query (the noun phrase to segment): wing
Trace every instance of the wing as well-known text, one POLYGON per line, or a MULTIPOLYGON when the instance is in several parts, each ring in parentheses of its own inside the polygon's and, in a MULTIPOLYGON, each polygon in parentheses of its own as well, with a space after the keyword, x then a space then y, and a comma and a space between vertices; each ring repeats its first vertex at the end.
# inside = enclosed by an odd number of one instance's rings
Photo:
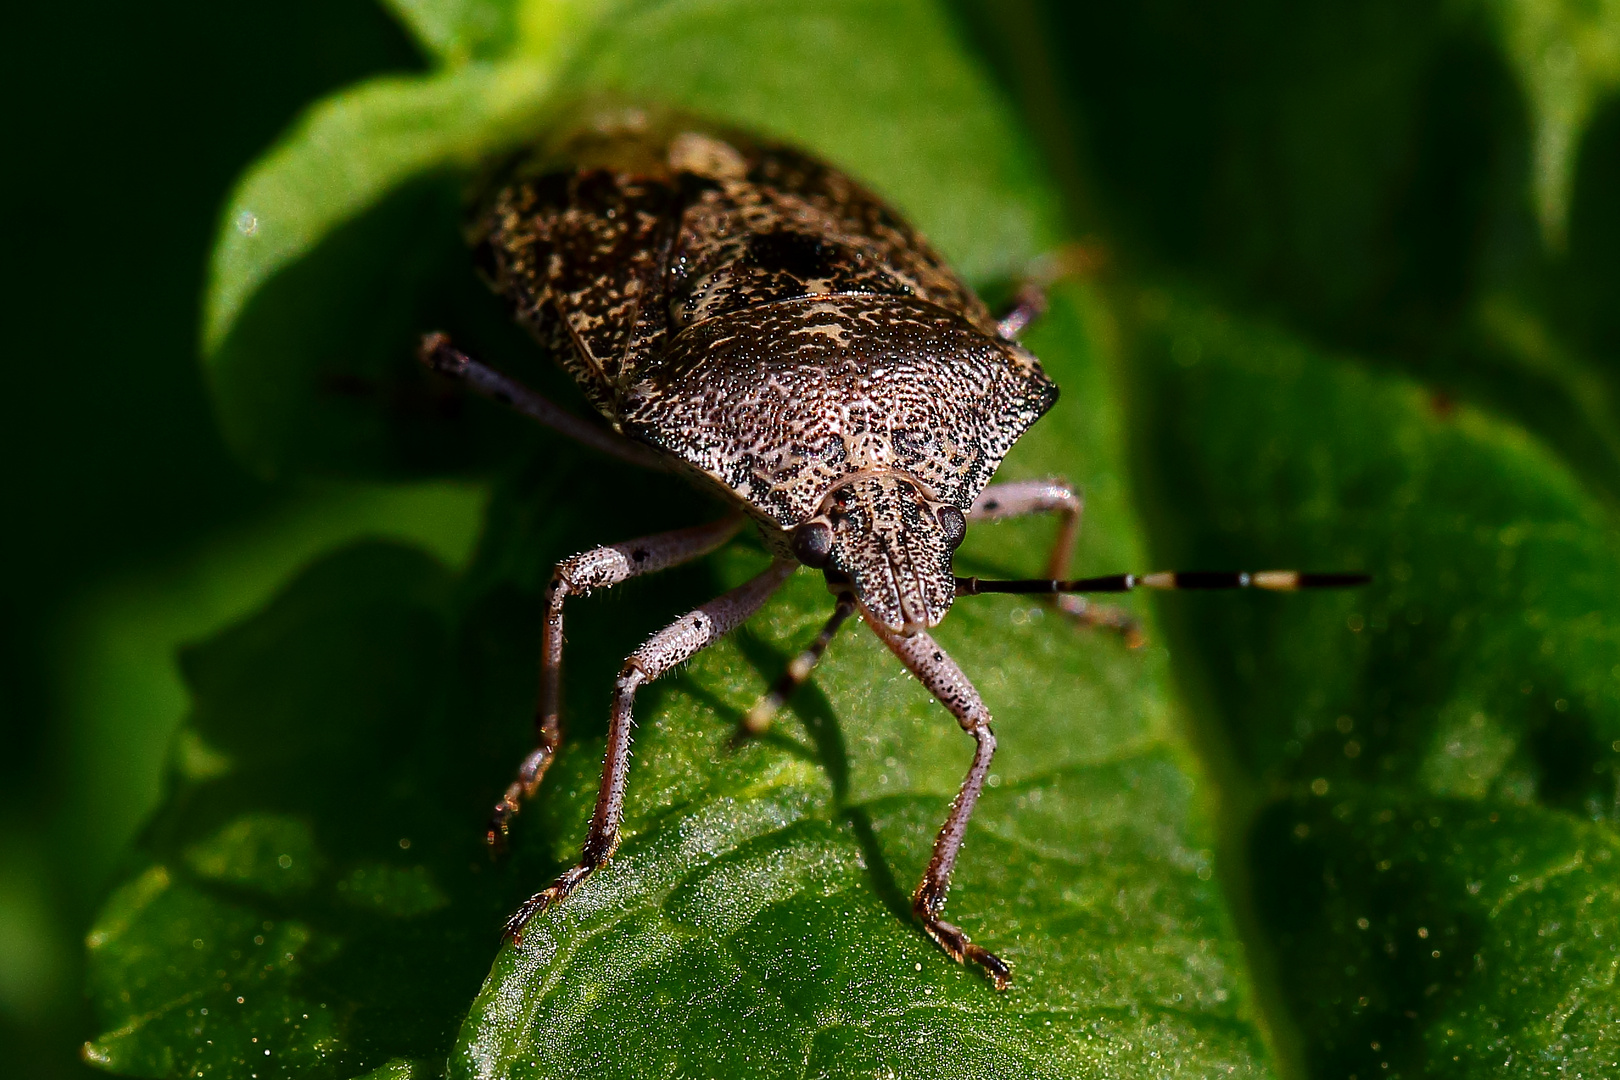
POLYGON ((521 157, 474 219, 471 231, 479 264, 519 320, 550 348, 597 408, 617 423, 627 390, 666 364, 671 337, 709 320, 764 305, 821 297, 884 297, 928 303, 995 338, 995 323, 979 300, 910 226, 871 193, 837 170, 801 152, 702 124, 687 117, 633 107, 607 107, 521 157))
POLYGON ((669 309, 664 293, 665 271, 677 225, 681 197, 667 175, 637 173, 612 167, 576 168, 540 157, 523 165, 475 219, 472 230, 478 262, 497 292, 508 298, 516 318, 552 350, 595 406, 611 419, 616 418, 616 393, 628 364, 664 339, 669 309))
POLYGON ((755 305, 826 295, 867 295, 907 297, 932 303, 993 335, 995 325, 983 305, 915 231, 879 199, 839 171, 794 149, 735 138, 687 135, 688 140, 710 139, 718 146, 700 157, 730 165, 696 171, 675 146, 670 161, 687 176, 689 193, 670 266, 669 291, 672 327, 678 330, 755 305))

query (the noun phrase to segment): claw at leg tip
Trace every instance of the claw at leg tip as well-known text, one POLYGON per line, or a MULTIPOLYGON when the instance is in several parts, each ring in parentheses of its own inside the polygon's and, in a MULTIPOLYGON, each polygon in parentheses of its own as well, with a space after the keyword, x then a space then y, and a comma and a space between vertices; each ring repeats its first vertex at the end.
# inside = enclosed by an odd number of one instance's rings
POLYGON ((1012 975, 1011 967, 999 957, 975 945, 968 944, 965 958, 980 966, 993 983, 996 991, 1005 991, 1009 986, 1012 975))

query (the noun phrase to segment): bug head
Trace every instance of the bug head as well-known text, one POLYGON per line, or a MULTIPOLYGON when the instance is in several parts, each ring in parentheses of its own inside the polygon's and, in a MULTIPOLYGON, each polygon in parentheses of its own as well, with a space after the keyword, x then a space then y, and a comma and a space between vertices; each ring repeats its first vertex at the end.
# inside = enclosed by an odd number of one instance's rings
POLYGON ((966 521, 961 508, 935 499, 910 477, 893 471, 858 476, 837 486, 825 499, 820 513, 797 526, 792 533, 794 552, 803 564, 846 575, 852 581, 855 597, 868 616, 905 636, 938 624, 956 597, 951 558, 965 535, 966 521))

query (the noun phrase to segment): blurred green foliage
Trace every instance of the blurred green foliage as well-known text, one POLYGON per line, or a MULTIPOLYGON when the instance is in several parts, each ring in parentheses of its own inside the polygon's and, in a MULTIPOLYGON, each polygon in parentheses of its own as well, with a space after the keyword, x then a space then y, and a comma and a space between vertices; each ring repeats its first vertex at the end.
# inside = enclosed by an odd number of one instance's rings
MULTIPOLYGON (((36 48, 16 65, 14 124, 41 167, 8 173, 7 234, 19 238, 19 358, 6 421, 20 497, 3 612, 9 748, 0 772, 0 1052, 32 1075, 67 1075, 75 1052, 128 1075, 374 1075, 625 1073, 1018 1074, 1370 1076, 1607 1075, 1615 1072, 1615 823, 1620 814, 1620 418, 1620 8, 1611 0, 1497 0, 1321 6, 1243 3, 590 4, 577 0, 399 0, 222 11, 102 12, 86 27, 34 9, 29 39, 75 39, 85 62, 71 81, 36 48), (970 841, 950 910, 1020 967, 1005 998, 945 962, 906 922, 902 901, 966 756, 959 732, 868 641, 849 634, 770 740, 732 752, 728 728, 821 617, 814 583, 799 580, 748 629, 645 696, 626 844, 613 870, 519 949, 496 950, 493 930, 512 903, 572 858, 594 781, 606 684, 621 655, 656 624, 759 563, 747 546, 571 616, 570 745, 506 865, 479 859, 478 821, 523 746, 540 577, 566 551, 703 516, 683 492, 604 466, 424 379, 408 362, 412 335, 440 325, 561 399, 571 394, 471 279, 454 230, 463 177, 483 153, 519 138, 572 93, 599 87, 660 98, 796 139, 866 178, 915 218, 977 284, 993 290, 1063 234, 1087 236, 1110 255, 1100 279, 1064 293, 1032 338, 1066 396, 1009 460, 1009 475, 1070 474, 1090 496, 1081 565, 1099 572, 1170 564, 1366 566, 1379 581, 1356 597, 1168 597, 1146 657, 997 601, 960 608, 941 632, 1000 718, 999 776, 970 841), (75 1004, 87 926, 89 1014, 75 1004), (579 495, 606 478, 627 500, 579 495)), ((1049 525, 975 530, 963 567, 1031 572, 1049 525)))

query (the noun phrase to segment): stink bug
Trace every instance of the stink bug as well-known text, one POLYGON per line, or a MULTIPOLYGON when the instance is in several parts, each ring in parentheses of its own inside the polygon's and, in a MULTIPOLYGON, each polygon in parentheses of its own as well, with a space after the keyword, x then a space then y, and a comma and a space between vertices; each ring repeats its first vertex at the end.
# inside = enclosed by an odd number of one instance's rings
POLYGON ((1072 594, 1133 588, 1302 587, 1359 583, 1361 575, 1166 574, 1063 581, 1081 510, 1079 495, 1064 481, 990 483, 1011 445, 1057 400, 1058 389, 1016 335, 1040 307, 1035 288, 999 320, 896 212, 842 173, 801 152, 670 114, 620 108, 530 150, 507 169, 472 219, 476 263, 516 317, 570 373, 607 426, 577 418, 461 352, 441 333, 423 338, 423 363, 607 454, 680 475, 735 508, 715 523, 599 547, 559 562, 546 590, 536 744, 494 811, 487 839, 499 847, 524 799, 533 797, 560 744, 559 684, 566 599, 698 558, 754 524, 775 560, 764 573, 673 622, 628 656, 616 681, 600 788, 579 863, 521 906, 505 926, 511 938, 607 862, 619 841, 636 691, 748 619, 800 564, 821 570, 834 600, 833 614, 816 640, 744 721, 752 732, 805 680, 842 623, 857 614, 956 718, 976 744, 973 762, 939 832, 912 907, 925 932, 955 960, 979 963, 999 989, 1011 978, 1008 965, 942 917, 951 874, 996 746, 990 714, 966 675, 929 635, 959 596, 999 591, 1048 593, 1077 619, 1136 635, 1128 618, 1072 594), (1044 580, 990 581, 954 576, 951 559, 971 522, 1052 513, 1063 521, 1044 580))

